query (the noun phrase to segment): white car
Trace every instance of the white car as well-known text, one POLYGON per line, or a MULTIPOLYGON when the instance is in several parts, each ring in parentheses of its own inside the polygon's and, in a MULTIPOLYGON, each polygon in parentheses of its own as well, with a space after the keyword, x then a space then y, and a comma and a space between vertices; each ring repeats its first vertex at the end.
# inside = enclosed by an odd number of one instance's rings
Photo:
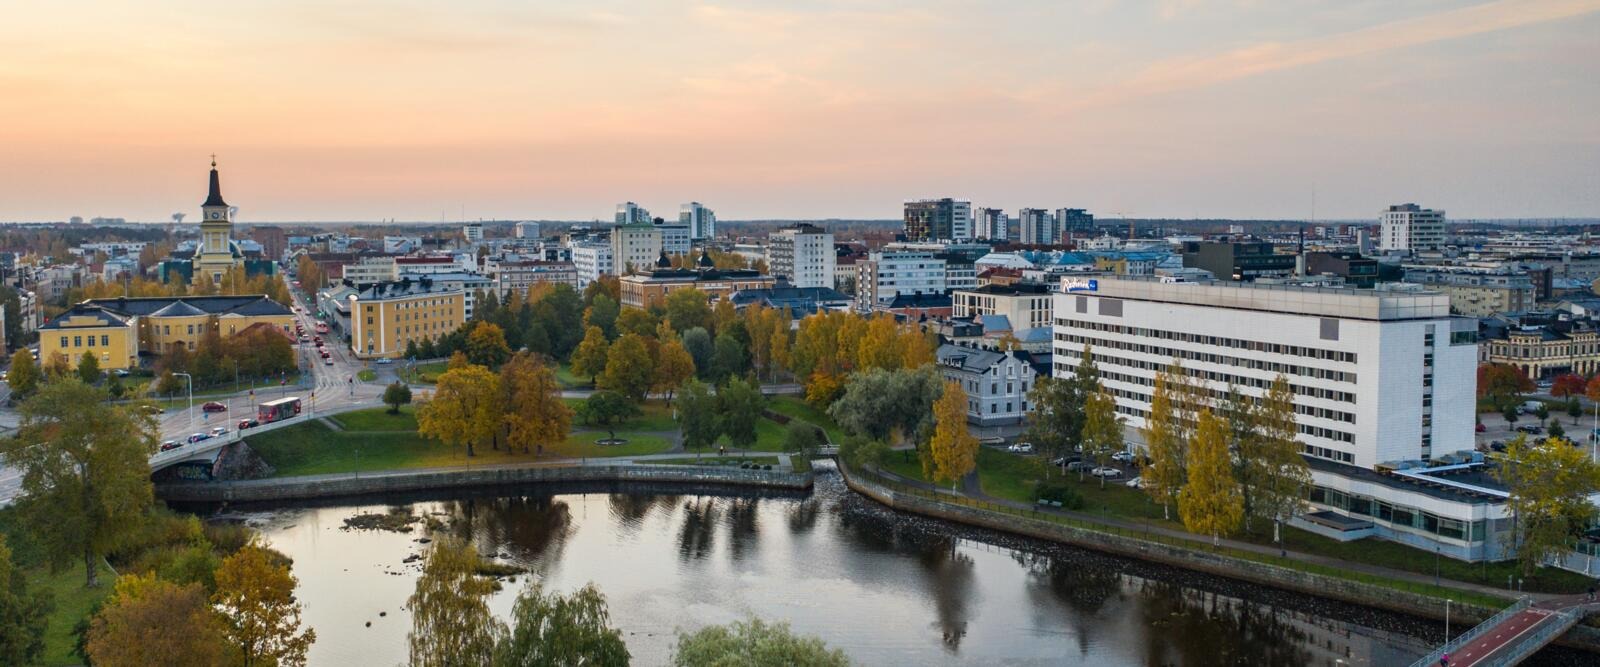
POLYGON ((325 359, 325 365, 330 366, 334 365, 334 361, 331 356, 326 358, 325 359))
POLYGON ((225 427, 214 427, 210 433, 211 437, 220 437, 225 435, 230 431, 225 427))
POLYGON ((1134 456, 1131 452, 1121 451, 1112 455, 1112 460, 1125 463, 1130 463, 1134 461, 1134 456))
POLYGON ((1099 467, 1092 470, 1090 473, 1093 477, 1108 478, 1108 479, 1121 477, 1123 474, 1120 469, 1109 467, 1099 467))
POLYGON ((1142 477, 1135 477, 1126 482, 1126 486, 1137 489, 1142 488, 1142 477))
POLYGON ((1033 453, 1034 449, 1032 443, 1018 443, 1008 446, 1006 451, 1014 453, 1024 453, 1029 454, 1033 453))
POLYGON ((380 358, 374 363, 381 365, 387 365, 393 363, 393 359, 389 358, 380 358))

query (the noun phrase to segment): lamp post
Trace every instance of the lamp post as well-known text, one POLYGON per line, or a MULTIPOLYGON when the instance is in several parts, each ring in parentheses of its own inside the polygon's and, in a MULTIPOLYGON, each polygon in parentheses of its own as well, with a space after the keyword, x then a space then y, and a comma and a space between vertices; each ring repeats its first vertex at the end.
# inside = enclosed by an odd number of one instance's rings
POLYGON ((189 427, 192 431, 193 425, 193 405, 192 382, 192 377, 189 373, 183 372, 174 372, 173 376, 181 376, 185 378, 188 397, 188 407, 189 427))
POLYGON ((1449 627, 1450 627, 1450 611, 1453 600, 1447 598, 1446 603, 1445 628, 1445 638, 1444 636, 1445 644, 1449 642, 1451 638, 1449 627))

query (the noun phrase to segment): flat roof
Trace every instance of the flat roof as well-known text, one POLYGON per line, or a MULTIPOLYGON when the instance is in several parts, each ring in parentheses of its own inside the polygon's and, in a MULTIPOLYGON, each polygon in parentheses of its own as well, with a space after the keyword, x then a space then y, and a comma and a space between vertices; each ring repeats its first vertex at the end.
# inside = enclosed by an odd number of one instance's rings
POLYGON ((1074 286, 1063 286, 1063 293, 1200 306, 1349 319, 1390 321, 1395 320, 1445 319, 1450 317, 1448 294, 1428 291, 1395 292, 1346 288, 1306 287, 1291 285, 1265 285, 1224 281, 1202 282, 1171 282, 1161 276, 1099 276, 1093 289, 1081 289, 1082 278, 1063 278, 1074 281, 1074 286))

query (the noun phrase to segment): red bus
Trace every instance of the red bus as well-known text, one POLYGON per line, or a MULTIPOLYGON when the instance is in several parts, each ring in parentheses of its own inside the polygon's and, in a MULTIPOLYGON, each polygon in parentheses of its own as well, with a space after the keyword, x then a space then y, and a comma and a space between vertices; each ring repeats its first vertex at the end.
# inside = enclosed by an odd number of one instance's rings
POLYGON ((301 412, 301 399, 297 397, 287 397, 263 403, 258 406, 258 420, 261 425, 298 416, 301 412))

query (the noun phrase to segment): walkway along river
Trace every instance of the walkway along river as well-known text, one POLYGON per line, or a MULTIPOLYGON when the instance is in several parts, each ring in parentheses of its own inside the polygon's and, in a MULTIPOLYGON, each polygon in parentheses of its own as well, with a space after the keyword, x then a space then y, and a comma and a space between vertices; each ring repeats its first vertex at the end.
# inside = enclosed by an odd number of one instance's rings
MULTIPOLYGON (((675 632, 752 616, 788 621, 799 631, 818 634, 863 664, 1186 665, 1242 664, 1259 665, 1405 664, 1428 651, 1443 635, 1442 624, 1187 571, 895 512, 844 489, 836 472, 822 471, 811 494, 655 485, 586 484, 485 488, 268 506, 234 506, 218 518, 256 524, 271 544, 295 559, 307 620, 320 634, 311 656, 314 665, 402 663, 410 618, 403 608, 419 568, 402 560, 425 549, 417 540, 446 532, 468 538, 500 561, 525 566, 549 587, 567 592, 591 580, 608 596, 614 624, 621 628, 638 665, 661 664, 669 653, 675 632), (432 530, 419 521, 411 533, 346 530, 343 519, 359 514, 396 510, 432 517, 442 525, 432 530)), ((1558 648, 1545 650, 1529 664, 1583 664, 1594 657, 1558 648)), ((525 578, 518 578, 491 600, 496 613, 506 614, 525 578)))

